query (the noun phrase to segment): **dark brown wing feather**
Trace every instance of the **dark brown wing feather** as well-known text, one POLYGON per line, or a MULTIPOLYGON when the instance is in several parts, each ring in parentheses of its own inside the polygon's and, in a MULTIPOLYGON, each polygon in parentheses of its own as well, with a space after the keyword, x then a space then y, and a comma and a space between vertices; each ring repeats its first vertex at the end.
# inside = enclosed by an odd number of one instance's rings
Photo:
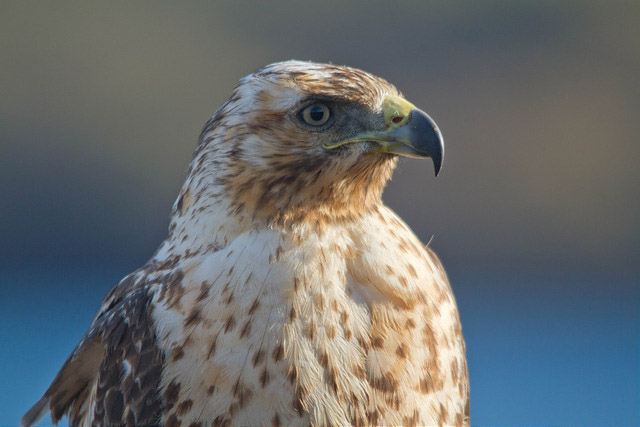
POLYGON ((108 328, 110 332, 104 339, 104 356, 101 363, 97 384, 93 425, 110 425, 145 426, 158 425, 163 405, 159 390, 162 371, 163 356, 156 344, 156 339, 150 316, 149 296, 146 289, 141 289, 129 294, 120 304, 119 311, 124 314, 118 319, 113 317, 108 328))
POLYGON ((31 426, 50 410, 52 422, 56 423, 65 415, 69 416, 70 425, 77 425, 88 415, 94 426, 121 425, 158 425, 164 404, 159 392, 163 355, 157 345, 151 318, 150 296, 146 282, 134 284, 134 277, 139 271, 127 277, 114 288, 106 298, 89 331, 74 350, 40 401, 24 415, 21 421, 22 426, 31 426), (89 414, 88 399, 96 383, 94 414, 89 414))

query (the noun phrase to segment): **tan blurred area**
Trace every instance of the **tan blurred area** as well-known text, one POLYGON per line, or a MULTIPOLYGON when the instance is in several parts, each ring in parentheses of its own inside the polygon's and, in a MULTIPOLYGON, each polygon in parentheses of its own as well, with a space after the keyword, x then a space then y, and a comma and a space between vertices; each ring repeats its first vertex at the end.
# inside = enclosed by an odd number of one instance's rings
POLYGON ((270 62, 293 58, 355 66, 386 78, 437 121, 445 137, 446 154, 441 175, 434 179, 431 162, 403 160, 385 194, 386 201, 405 219, 425 243, 433 236, 432 245, 452 269, 551 268, 637 271, 640 252, 640 2, 523 1, 519 2, 323 2, 185 3, 151 2, 0 2, 0 237, 0 255, 4 264, 129 263, 133 268, 149 257, 166 232, 169 212, 180 186, 202 125, 226 98, 239 78, 270 62))

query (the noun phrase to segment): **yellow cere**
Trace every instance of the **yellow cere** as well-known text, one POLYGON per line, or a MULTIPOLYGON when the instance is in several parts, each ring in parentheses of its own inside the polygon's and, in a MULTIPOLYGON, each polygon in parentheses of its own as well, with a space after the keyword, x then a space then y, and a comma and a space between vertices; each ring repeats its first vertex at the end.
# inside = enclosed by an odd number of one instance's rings
POLYGON ((393 126, 395 127, 402 126, 408 119, 410 113, 415 107, 413 104, 400 97, 388 95, 382 103, 382 109, 385 117, 385 121, 388 126, 393 126), (398 121, 393 121, 393 119, 401 116, 402 120, 398 121))

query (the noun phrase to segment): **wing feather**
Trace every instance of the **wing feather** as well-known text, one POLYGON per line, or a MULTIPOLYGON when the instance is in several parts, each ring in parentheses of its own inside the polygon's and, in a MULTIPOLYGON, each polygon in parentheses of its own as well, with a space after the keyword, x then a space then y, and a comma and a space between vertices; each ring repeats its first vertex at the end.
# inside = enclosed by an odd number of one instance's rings
POLYGON ((84 425, 93 421, 99 425, 153 425, 158 423, 163 403, 158 391, 164 357, 156 344, 156 338, 150 315, 151 308, 150 304, 151 298, 148 281, 142 279, 150 272, 148 267, 126 276, 106 297, 89 330, 71 354, 44 395, 21 419, 21 426, 32 426, 50 410, 52 422, 57 424, 63 416, 69 415, 71 425, 84 425))

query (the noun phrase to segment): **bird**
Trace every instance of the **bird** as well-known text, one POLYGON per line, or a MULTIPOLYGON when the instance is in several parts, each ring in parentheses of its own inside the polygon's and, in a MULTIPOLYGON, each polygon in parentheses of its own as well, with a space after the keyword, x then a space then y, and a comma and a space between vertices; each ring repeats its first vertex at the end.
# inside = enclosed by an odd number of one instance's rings
POLYGON ((367 72, 346 66, 291 60, 270 64, 241 79, 230 96, 203 127, 183 185, 171 211, 168 235, 147 263, 120 281, 105 297, 90 326, 39 401, 21 418, 21 426, 32 426, 49 411, 53 424, 66 415, 71 426, 262 426, 469 425, 469 386, 466 352, 457 305, 445 269, 433 250, 419 240, 404 221, 382 202, 382 193, 400 157, 431 159, 437 177, 444 157, 443 135, 432 118, 408 101, 392 83, 367 72))

